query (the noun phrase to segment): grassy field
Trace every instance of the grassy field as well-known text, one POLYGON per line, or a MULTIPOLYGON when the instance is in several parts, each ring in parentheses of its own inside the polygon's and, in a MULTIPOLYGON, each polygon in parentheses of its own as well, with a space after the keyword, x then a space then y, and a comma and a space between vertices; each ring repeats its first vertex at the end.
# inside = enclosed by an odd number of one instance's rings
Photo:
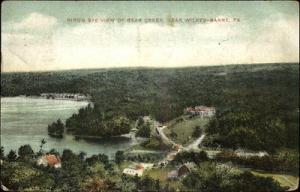
POLYGON ((181 186, 181 184, 179 180, 168 180, 168 172, 169 172, 173 169, 169 168, 157 168, 155 169, 147 170, 145 173, 145 174, 154 179, 159 179, 162 185, 168 184, 171 187, 175 189, 179 189, 181 186))
POLYGON ((165 124, 167 127, 168 128, 164 129, 165 134, 175 142, 181 144, 187 144, 193 140, 192 135, 195 127, 198 126, 199 126, 204 129, 206 124, 210 121, 209 120, 208 118, 203 118, 195 117, 190 119, 188 116, 180 116, 180 117, 173 120, 165 124), (172 136, 176 134, 177 136, 172 136), (175 134, 172 134, 172 132, 175 133, 175 134))
POLYGON ((295 177, 297 176, 281 173, 272 173, 257 171, 250 171, 255 175, 266 177, 271 177, 275 180, 279 182, 281 186, 285 187, 289 187, 293 188, 297 186, 299 179, 299 177, 295 177))

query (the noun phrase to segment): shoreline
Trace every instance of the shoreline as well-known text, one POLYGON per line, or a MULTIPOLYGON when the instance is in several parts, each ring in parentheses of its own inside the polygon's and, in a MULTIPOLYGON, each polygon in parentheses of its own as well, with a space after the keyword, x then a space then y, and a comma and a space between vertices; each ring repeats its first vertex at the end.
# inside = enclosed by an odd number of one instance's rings
POLYGON ((68 99, 58 98, 50 99, 40 96, 35 96, 31 95, 31 96, 22 95, 19 95, 15 96, 2 96, 0 97, 1 99, 8 98, 23 98, 38 99, 43 99, 51 101, 51 100, 66 101, 84 102, 88 102, 86 103, 93 105, 93 102, 89 99, 84 99, 80 100, 74 99, 68 99))

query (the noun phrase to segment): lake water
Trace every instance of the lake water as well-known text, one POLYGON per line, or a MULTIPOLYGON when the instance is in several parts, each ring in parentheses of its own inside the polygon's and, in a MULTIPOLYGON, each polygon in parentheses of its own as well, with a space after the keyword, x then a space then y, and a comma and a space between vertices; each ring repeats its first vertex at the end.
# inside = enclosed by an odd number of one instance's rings
POLYGON ((51 100, 39 98, 15 97, 6 97, 1 99, 1 146, 3 146, 6 154, 12 149, 17 150, 21 145, 28 144, 36 151, 38 151, 41 139, 45 138, 47 142, 44 146, 43 149, 47 151, 53 148, 60 152, 61 152, 65 149, 70 149, 76 153, 83 151, 89 156, 95 154, 103 153, 111 157, 119 150, 123 150, 132 145, 137 143, 139 141, 130 135, 111 139, 75 140, 72 135, 66 135, 63 139, 53 138, 47 135, 47 126, 59 118, 64 121, 74 113, 77 113, 78 109, 87 106, 88 102, 79 101, 57 100, 51 100))

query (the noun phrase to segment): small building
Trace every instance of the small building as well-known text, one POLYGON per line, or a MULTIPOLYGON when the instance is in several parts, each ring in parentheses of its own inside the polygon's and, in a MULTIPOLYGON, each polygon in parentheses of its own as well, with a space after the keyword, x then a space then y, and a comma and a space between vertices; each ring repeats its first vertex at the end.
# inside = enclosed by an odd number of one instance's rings
POLYGON ((167 161, 171 161, 174 160, 175 156, 176 158, 177 153, 175 150, 174 152, 170 152, 167 156, 167 158, 166 156, 167 161))
POLYGON ((192 162, 190 162, 183 164, 178 170, 178 177, 184 176, 188 173, 196 169, 196 164, 192 162))
POLYGON ((60 158, 52 154, 48 154, 50 155, 45 155, 41 157, 37 160, 37 165, 42 165, 46 167, 47 166, 53 167, 56 168, 61 168, 61 162, 60 158))
POLYGON ((153 164, 149 163, 138 163, 140 164, 136 164, 124 169, 123 172, 123 174, 133 176, 140 176, 138 177, 142 176, 145 170, 150 169, 153 167, 153 164))
POLYGON ((181 145, 177 144, 176 144, 172 146, 172 151, 176 152, 180 152, 180 149, 183 147, 181 145))
POLYGON ((144 169, 143 168, 139 169, 131 168, 126 168, 123 170, 123 174, 133 176, 139 176, 139 177, 143 175, 144 169))
POLYGON ((214 116, 216 111, 214 107, 198 106, 194 106, 196 107, 187 107, 184 112, 184 113, 189 115, 196 116, 196 115, 202 117, 210 117, 214 116))
POLYGON ((151 117, 149 116, 144 116, 143 119, 144 122, 146 123, 151 121, 151 117))
POLYGON ((173 180, 178 179, 178 171, 177 170, 173 170, 168 173, 168 178, 169 180, 173 180))

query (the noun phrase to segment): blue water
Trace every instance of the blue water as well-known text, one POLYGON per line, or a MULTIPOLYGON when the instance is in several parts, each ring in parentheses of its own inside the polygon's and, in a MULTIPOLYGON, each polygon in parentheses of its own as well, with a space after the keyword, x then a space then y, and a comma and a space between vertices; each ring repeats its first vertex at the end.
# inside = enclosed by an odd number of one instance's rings
POLYGON ((35 151, 39 151, 40 141, 44 138, 47 142, 44 146, 44 150, 49 150, 53 148, 60 152, 61 152, 65 149, 70 149, 76 153, 83 151, 89 156, 95 154, 103 153, 111 157, 119 150, 123 150, 132 145, 136 144, 137 140, 130 137, 131 136, 109 139, 77 140, 76 141, 72 135, 67 135, 62 139, 53 138, 47 135, 47 126, 59 118, 64 121, 79 109, 87 105, 88 102, 81 101, 55 100, 51 100, 39 98, 17 97, 6 97, 1 99, 1 146, 3 146, 6 154, 12 149, 17 150, 21 145, 30 144, 35 151))

